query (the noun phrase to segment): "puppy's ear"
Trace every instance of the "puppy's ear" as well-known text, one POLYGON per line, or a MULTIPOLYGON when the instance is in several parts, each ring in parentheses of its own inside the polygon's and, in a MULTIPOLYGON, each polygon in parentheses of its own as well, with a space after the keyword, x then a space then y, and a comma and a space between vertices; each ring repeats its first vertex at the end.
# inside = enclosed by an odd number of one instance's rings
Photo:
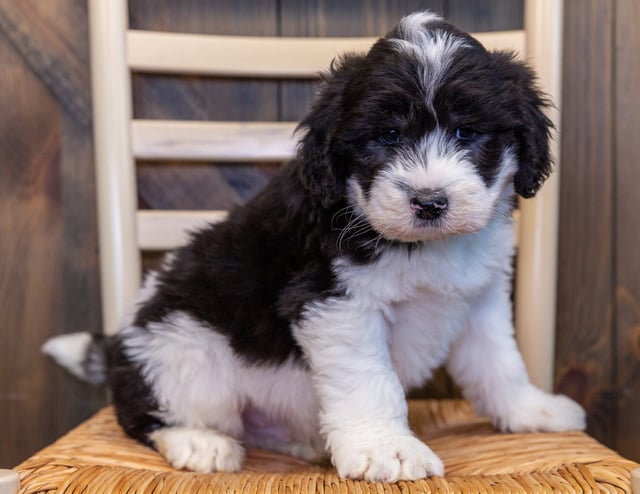
POLYGON ((553 124, 545 114, 545 110, 554 105, 537 86, 534 73, 527 65, 515 59, 512 53, 498 52, 493 54, 497 64, 497 70, 507 78, 505 97, 509 99, 505 102, 515 109, 515 136, 517 143, 517 155, 519 167, 514 177, 514 184, 516 192, 524 198, 529 198, 534 196, 551 173, 553 164, 549 148, 549 139, 554 128, 553 124))
POLYGON ((360 64, 364 57, 356 54, 348 54, 332 62, 329 72, 323 75, 323 85, 310 111, 299 124, 297 131, 302 131, 303 135, 298 146, 298 158, 300 162, 300 179, 307 190, 325 207, 329 207, 341 199, 345 193, 346 172, 339 143, 334 138, 335 129, 339 121, 343 106, 343 93, 353 73, 360 64))

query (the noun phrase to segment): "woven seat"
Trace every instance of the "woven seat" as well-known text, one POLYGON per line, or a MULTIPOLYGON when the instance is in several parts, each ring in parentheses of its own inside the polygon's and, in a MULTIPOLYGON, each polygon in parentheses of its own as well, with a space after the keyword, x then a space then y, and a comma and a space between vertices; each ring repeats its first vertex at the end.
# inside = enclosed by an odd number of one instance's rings
POLYGON ((149 492, 178 493, 228 493, 247 494, 280 493, 293 494, 356 493, 361 494, 391 492, 421 493, 460 492, 464 493, 533 492, 630 492, 630 471, 639 465, 620 456, 583 433, 577 432, 558 434, 497 434, 488 421, 475 415, 469 404, 460 400, 426 400, 410 402, 410 420, 416 434, 423 439, 440 455, 447 469, 447 477, 392 484, 378 484, 340 479, 332 467, 312 465, 295 458, 259 450, 249 450, 244 470, 237 474, 198 474, 174 469, 156 452, 125 436, 115 420, 113 409, 108 407, 17 467, 24 493, 58 492, 63 493, 93 492, 134 493, 149 492))

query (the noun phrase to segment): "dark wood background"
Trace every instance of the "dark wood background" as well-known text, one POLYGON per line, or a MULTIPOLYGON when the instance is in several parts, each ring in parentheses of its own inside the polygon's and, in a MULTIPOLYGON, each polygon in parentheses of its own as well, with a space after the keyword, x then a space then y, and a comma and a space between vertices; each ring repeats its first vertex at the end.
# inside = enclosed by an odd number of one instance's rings
MULTIPOLYGON (((50 336, 64 332, 100 330, 100 312, 86 4, 84 0, 0 0, 0 424, 0 466, 13 466, 85 418, 108 400, 103 392, 77 382, 39 354, 39 346, 50 336)), ((589 432, 624 454, 640 460, 640 223, 640 193, 640 155, 633 141, 640 124, 639 6, 636 0, 566 0, 561 182, 562 186, 556 388, 579 399, 589 412, 589 432)), ((522 22, 522 0, 426 0, 380 1, 216 0, 130 0, 130 22, 133 27, 190 32, 273 35, 381 35, 406 12, 429 8, 441 13, 466 30, 516 29, 522 22)), ((313 85, 295 81, 239 81, 135 75, 134 104, 136 117, 247 120, 300 118, 313 95, 313 85)), ((274 171, 273 167, 176 163, 169 164, 139 163, 139 200, 142 207, 220 208, 243 202, 257 191, 274 171)))

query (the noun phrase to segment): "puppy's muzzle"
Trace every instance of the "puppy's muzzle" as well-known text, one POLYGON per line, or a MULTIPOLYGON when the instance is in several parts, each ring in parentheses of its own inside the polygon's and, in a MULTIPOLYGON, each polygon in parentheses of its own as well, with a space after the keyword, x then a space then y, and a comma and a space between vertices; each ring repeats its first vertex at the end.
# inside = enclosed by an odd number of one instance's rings
POLYGON ((448 200, 446 195, 441 191, 428 189, 416 193, 410 200, 410 207, 418 218, 425 220, 432 220, 438 218, 444 214, 448 208, 448 200))

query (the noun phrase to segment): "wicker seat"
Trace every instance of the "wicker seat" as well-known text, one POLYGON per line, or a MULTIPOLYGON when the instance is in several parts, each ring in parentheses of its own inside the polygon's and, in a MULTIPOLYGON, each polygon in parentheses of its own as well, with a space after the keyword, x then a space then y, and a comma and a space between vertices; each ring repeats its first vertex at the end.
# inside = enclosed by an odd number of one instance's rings
POLYGON ((422 493, 583 492, 630 492, 631 471, 640 465, 625 459, 583 433, 577 432, 558 434, 497 434, 488 421, 475 416, 468 403, 460 400, 425 400, 410 402, 410 421, 413 428, 443 458, 447 471, 446 477, 391 484, 378 484, 340 479, 332 467, 312 465, 291 457, 259 450, 249 450, 244 470, 236 474, 200 474, 175 470, 156 452, 125 436, 117 424, 112 407, 105 408, 95 416, 17 467, 24 493, 80 493, 106 492, 131 494, 144 492, 181 493, 293 494, 356 493, 360 494, 390 492, 422 493))

